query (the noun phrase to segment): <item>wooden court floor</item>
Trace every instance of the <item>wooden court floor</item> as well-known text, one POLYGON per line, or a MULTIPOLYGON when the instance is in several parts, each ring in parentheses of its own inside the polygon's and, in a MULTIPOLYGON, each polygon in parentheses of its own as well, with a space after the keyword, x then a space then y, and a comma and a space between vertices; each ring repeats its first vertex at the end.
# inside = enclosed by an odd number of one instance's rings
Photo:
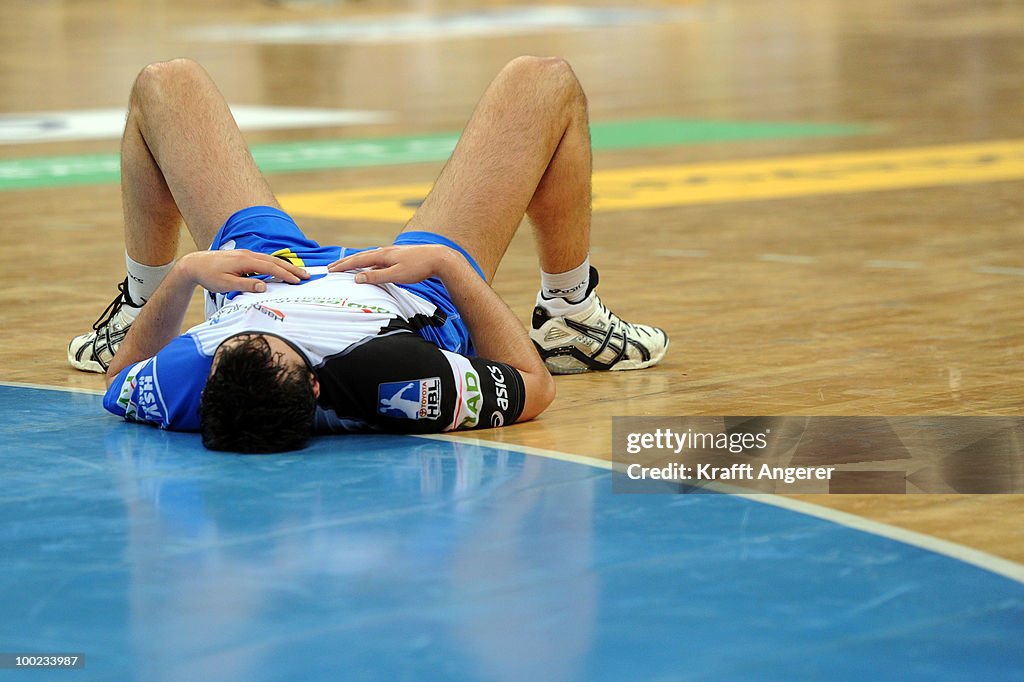
MULTIPOLYGON (((707 200, 604 208, 595 205, 592 242, 604 300, 626 318, 666 327, 674 344, 663 366, 644 372, 559 378, 559 399, 541 420, 481 435, 493 441, 608 459, 613 415, 1020 415, 1024 409, 1024 254, 1024 177, 1019 156, 998 178, 941 159, 928 172, 889 158, 858 170, 854 152, 931 149, 1024 139, 1024 5, 1010 2, 767 1, 630 4, 662 15, 620 23, 453 36, 439 32, 402 38, 267 42, 203 37, 192 31, 213 26, 406 20, 441 13, 546 7, 546 3, 426 2, 279 3, 178 1, 14 2, 0 4, 0 114, 124 107, 135 72, 150 62, 182 55, 207 66, 233 104, 373 110, 391 114, 385 123, 247 132, 251 144, 443 133, 460 129, 487 82, 508 59, 520 54, 556 54, 570 60, 589 95, 591 120, 597 123, 654 119, 858 125, 858 134, 748 139, 597 151, 595 172, 695 165, 733 169, 737 183, 707 200), (835 158, 875 179, 792 193, 762 194, 742 164, 752 160, 835 158)), ((111 297, 124 269, 117 184, 99 183, 0 191, 0 229, 3 236, 1 381, 102 389, 102 378, 72 371, 64 361, 67 339, 86 330, 111 297)), ((810 500, 1024 562, 1024 497, 1017 495, 813 496, 810 500)), ((272 174, 270 183, 285 200, 298 193, 430 183, 441 162, 431 162, 272 174)), ((307 215, 295 210, 300 225, 319 241, 356 246, 385 242, 401 227, 401 221, 307 215)), ((498 275, 495 285, 525 322, 531 309, 537 278, 529 232, 524 225, 498 275)), ((117 152, 116 139, 18 144, 0 137, 0 161, 117 152)), ((608 2, 576 2, 593 10, 615 7, 608 2)))

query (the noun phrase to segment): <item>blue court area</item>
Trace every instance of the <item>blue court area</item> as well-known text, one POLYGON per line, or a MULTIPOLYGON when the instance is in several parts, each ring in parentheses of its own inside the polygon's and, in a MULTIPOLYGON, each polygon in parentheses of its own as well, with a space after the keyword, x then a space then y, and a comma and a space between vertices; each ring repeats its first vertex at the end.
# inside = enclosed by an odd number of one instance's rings
POLYGON ((86 670, 43 673, 0 671, 3 679, 289 680, 304 679, 448 680, 961 679, 1024 679, 1024 585, 950 558, 797 513, 726 495, 612 495, 609 471, 497 449, 409 437, 353 436, 323 439, 298 456, 232 456, 204 451, 196 437, 125 424, 101 412, 99 396, 0 386, 0 652, 74 652, 86 655, 86 670))

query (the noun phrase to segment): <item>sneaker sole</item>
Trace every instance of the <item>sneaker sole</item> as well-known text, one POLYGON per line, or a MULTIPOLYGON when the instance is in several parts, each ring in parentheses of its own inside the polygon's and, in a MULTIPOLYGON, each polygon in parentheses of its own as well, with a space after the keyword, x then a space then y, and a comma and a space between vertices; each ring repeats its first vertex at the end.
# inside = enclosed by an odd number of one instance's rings
POLYGON ((69 343, 67 357, 69 364, 74 368, 80 371, 103 374, 107 373, 98 362, 94 360, 77 360, 74 352, 69 343))
POLYGON ((670 342, 666 337, 666 343, 661 352, 645 361, 641 360, 625 360, 621 361, 612 367, 607 371, 624 371, 642 369, 656 365, 663 359, 667 352, 670 342))
POLYGON ((575 358, 567 355, 561 355, 550 357, 544 359, 545 365, 551 375, 564 375, 581 374, 589 372, 622 371, 627 371, 643 369, 656 365, 665 357, 671 341, 666 337, 666 342, 662 351, 646 360, 622 360, 607 370, 599 370, 591 368, 575 358))
POLYGON ((544 361, 549 373, 553 375, 564 375, 581 374, 591 371, 591 369, 574 358, 565 356, 549 358, 544 361))

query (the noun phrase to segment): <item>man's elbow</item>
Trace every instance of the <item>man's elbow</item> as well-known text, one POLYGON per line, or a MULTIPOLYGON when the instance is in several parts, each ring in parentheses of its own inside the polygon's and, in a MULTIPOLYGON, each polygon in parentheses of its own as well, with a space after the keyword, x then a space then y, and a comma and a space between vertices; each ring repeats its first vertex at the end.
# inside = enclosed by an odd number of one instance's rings
POLYGON ((551 375, 546 371, 533 376, 526 392, 526 403, 523 411, 518 421, 525 421, 535 418, 547 409, 552 403, 556 396, 556 389, 555 382, 551 375))
POLYGON ((115 354, 110 363, 105 373, 105 383, 107 388, 109 388, 119 374, 128 364, 121 361, 121 359, 115 354))

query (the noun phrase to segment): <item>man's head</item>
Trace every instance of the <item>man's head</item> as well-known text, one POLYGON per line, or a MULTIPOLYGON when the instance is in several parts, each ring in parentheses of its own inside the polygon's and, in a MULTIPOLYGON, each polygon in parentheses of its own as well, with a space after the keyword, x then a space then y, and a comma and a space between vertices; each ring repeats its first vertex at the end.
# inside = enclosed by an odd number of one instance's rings
POLYGON ((312 433, 319 384, 304 355, 282 338, 268 334, 248 332, 230 337, 220 345, 214 355, 212 368, 200 403, 201 433, 206 448, 247 453, 269 453, 303 448, 312 433))

